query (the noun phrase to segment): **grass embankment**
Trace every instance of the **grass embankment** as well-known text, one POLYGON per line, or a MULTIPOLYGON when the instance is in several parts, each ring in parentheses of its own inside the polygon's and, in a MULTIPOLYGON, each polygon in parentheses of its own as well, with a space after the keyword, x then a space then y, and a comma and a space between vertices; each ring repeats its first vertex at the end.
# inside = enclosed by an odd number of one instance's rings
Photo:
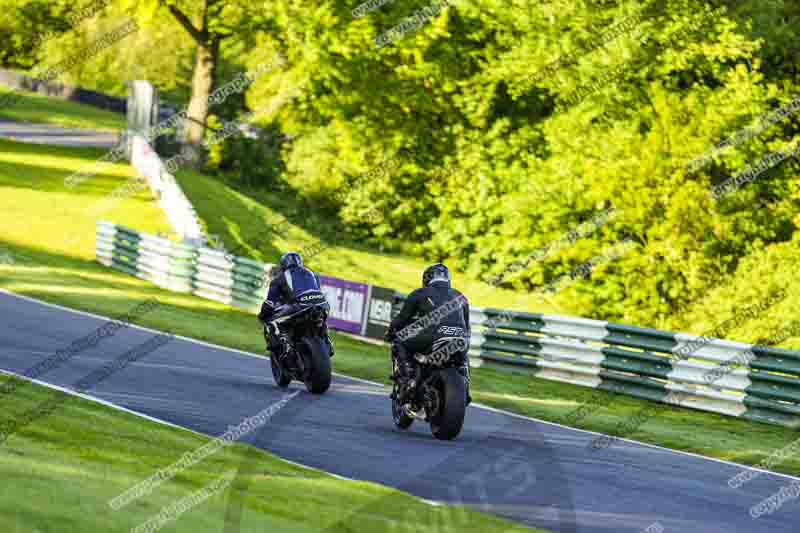
MULTIPOLYGON (((316 531, 335 525, 334 530, 426 530, 445 519, 456 520, 465 531, 530 531, 488 515, 446 508, 430 506, 411 496, 373 484, 343 481, 318 472, 292 466, 271 455, 240 444, 232 447, 182 473, 147 497, 113 514, 106 501, 203 444, 209 439, 137 418, 75 397, 45 419, 36 421, 9 438, 0 451, 0 512, 6 532, 128 531, 163 508, 211 483, 230 468, 240 465, 240 454, 247 448, 256 466, 246 492, 241 531, 316 531), (380 504, 387 497, 392 505, 380 504)), ((139 324, 260 352, 262 342, 253 316, 207 300, 164 291, 144 281, 106 268, 93 261, 95 218, 90 209, 133 175, 128 165, 112 165, 102 174, 68 191, 62 183, 65 177, 103 154, 97 149, 46 147, 0 140, 0 287, 78 309, 116 316, 143 300, 156 297, 164 304, 139 324), (76 232, 83 236, 71 244, 67 238, 76 232)), ((102 217, 149 232, 169 229, 166 219, 147 192, 116 201, 102 217)), ((174 531, 220 531, 227 497, 216 496, 169 526, 174 531)), ((0 424, 58 394, 36 385, 15 391, 14 400, 2 399, 3 414, 0 424)))
MULTIPOLYGON (((395 289, 407 293, 420 286, 422 270, 431 263, 419 258, 393 253, 382 253, 369 246, 346 237, 338 221, 322 217, 289 195, 231 185, 216 179, 188 170, 178 171, 177 179, 210 233, 219 235, 229 250, 235 250, 237 254, 274 264, 282 253, 291 249, 300 251, 314 248, 321 242, 321 252, 307 258, 307 265, 323 274, 395 289)), ((454 282, 458 289, 467 294, 472 305, 552 313, 559 311, 550 304, 530 294, 495 288, 485 282, 454 273, 454 282)))
MULTIPOLYGON (((167 524, 164 531, 196 532, 223 531, 225 520, 237 515, 226 513, 227 507, 241 505, 240 533, 274 531, 297 533, 327 531, 426 531, 441 524, 451 524, 466 533, 492 531, 515 532, 537 532, 492 516, 465 509, 430 505, 407 494, 372 483, 342 480, 315 470, 295 466, 255 448, 237 443, 221 449, 117 511, 109 507, 108 501, 181 459, 183 453, 195 451, 209 442, 210 438, 140 418, 84 399, 68 396, 45 420, 36 420, 0 446, 0 512, 5 533, 62 533, 127 532, 158 515, 161 510, 204 489, 231 471, 232 483, 167 524)), ((13 417, 50 401, 60 393, 37 385, 19 387, 12 402, 3 399, 4 417, 13 417)))
MULTIPOLYGON (((76 102, 49 97, 26 91, 14 91, 22 97, 11 106, 0 108, 0 118, 18 121, 24 121, 50 124, 58 126, 91 129, 105 131, 117 131, 126 128, 126 118, 124 114, 116 113, 76 102)), ((11 91, 5 87, 0 87, 0 97, 11 91)))
MULTIPOLYGON (((55 164, 43 165, 44 155, 37 158, 35 152, 43 147, 7 143, 0 146, 0 240, 8 244, 11 256, 27 256, 14 265, 0 265, 0 285, 13 291, 76 308, 117 317, 145 298, 158 297, 165 305, 138 320, 139 324, 261 354, 263 343, 253 315, 193 296, 166 292, 146 282, 100 266, 93 261, 93 240, 88 237, 66 251, 60 241, 67 213, 78 215, 77 205, 84 201, 78 192, 68 195, 61 190, 64 171, 55 164), (24 171, 37 176, 37 180, 14 178, 24 171), (10 156, 22 161, 22 165, 8 163, 10 156), (34 226, 32 230, 24 227, 25 220, 34 226), (64 213, 58 218, 52 215, 59 210, 64 213)), ((479 402, 552 421, 572 420, 570 425, 615 434, 619 427, 641 410, 655 407, 653 403, 610 393, 488 369, 476 369, 473 375, 473 395, 479 402), (598 407, 578 421, 567 416, 584 403, 598 407)), ((753 465, 797 438, 795 431, 697 411, 665 406, 660 413, 626 436, 647 442, 753 465)), ((385 383, 389 370, 387 349, 336 335, 337 351, 333 367, 339 372, 385 383)), ((221 186, 217 189, 207 182, 195 187, 185 187, 202 213, 216 202, 222 204, 220 217, 239 236, 237 222, 257 217, 256 204, 221 186), (203 200, 197 196, 201 188, 210 198, 203 200), (239 201, 227 208, 224 203, 239 201)), ((146 231, 158 230, 157 216, 145 215, 146 201, 112 214, 112 220, 146 231)), ((113 184, 94 180, 85 185, 89 196, 110 192, 113 184)), ((800 458, 794 457, 774 467, 778 471, 800 475, 800 458)), ((409 288, 415 284, 418 271, 408 273, 404 282, 409 288)), ((353 280, 369 273, 344 272, 339 273, 353 280)), ((87 232, 93 230, 93 220, 81 221, 87 232)), ((312 266, 333 274, 322 261, 312 266)), ((71 158, 62 158, 59 165, 75 165, 71 158)), ((388 285, 400 288, 402 283, 389 281, 388 285)), ((74 148, 63 152, 79 154, 74 148)), ((250 238, 250 233, 242 233, 242 238, 250 238)), ((237 242, 227 242, 230 249, 237 242)), ((381 260, 389 264, 389 256, 381 260)))

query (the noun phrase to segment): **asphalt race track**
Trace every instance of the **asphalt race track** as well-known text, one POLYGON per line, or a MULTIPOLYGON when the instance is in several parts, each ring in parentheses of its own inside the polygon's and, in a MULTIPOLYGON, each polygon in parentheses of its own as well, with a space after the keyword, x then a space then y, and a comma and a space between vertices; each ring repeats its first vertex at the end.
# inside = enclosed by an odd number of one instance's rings
MULTIPOLYGON (((755 520, 748 515, 749 508, 795 479, 767 473, 734 490, 726 482, 741 469, 734 465, 621 440, 606 449, 592 450, 587 446, 597 435, 473 406, 469 408, 464 430, 455 442, 436 442, 426 425, 417 422, 406 432, 394 428, 387 390, 367 382, 336 376, 332 389, 322 397, 313 396, 297 383, 290 388, 303 390, 261 430, 242 439, 285 458, 343 476, 383 483, 433 501, 465 502, 477 508, 559 533, 638 533, 658 521, 666 533, 797 533, 798 501, 787 501, 778 511, 755 520)), ((286 393, 273 384, 267 359, 177 338, 101 382, 90 394, 119 406, 214 436, 281 399, 286 393)), ((20 374, 104 324, 106 320, 25 299, 0 291, 0 368, 20 374)), ((37 379, 68 388, 95 369, 154 336, 152 331, 131 327, 117 331, 37 379)), ((13 393, 0 396, 0 402, 13 401, 13 393)), ((254 320, 254 335, 260 335, 254 320)))
POLYGON ((117 133, 72 128, 68 128, 45 124, 37 124, 26 122, 18 122, 0 119, 0 137, 12 138, 19 141, 37 144, 54 144, 64 146, 77 146, 107 148, 113 148, 117 143, 117 133))

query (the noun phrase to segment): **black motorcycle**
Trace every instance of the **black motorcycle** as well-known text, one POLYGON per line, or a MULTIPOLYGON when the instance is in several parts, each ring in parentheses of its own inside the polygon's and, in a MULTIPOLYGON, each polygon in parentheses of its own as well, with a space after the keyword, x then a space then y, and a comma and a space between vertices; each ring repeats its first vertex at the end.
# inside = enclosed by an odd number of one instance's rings
POLYGON ((429 352, 413 354, 413 358, 419 363, 416 367, 414 376, 409 380, 399 378, 397 361, 393 362, 394 367, 393 378, 394 384, 391 396, 393 420, 397 427, 407 430, 415 419, 429 422, 432 434, 439 440, 452 440, 459 434, 463 426, 466 410, 466 385, 463 377, 458 371, 453 353, 467 345, 462 341, 451 344, 452 349, 435 345, 429 352))
MULTIPOLYGON (((288 341, 277 356, 273 351, 270 358, 272 373, 276 384, 284 389, 292 380, 303 381, 310 393, 321 394, 330 388, 332 374, 330 348, 324 333, 324 325, 327 318, 328 304, 317 304, 308 306, 291 315, 277 319, 277 321, 291 321, 288 341)), ((265 336, 269 345, 268 333, 265 327, 265 336)))

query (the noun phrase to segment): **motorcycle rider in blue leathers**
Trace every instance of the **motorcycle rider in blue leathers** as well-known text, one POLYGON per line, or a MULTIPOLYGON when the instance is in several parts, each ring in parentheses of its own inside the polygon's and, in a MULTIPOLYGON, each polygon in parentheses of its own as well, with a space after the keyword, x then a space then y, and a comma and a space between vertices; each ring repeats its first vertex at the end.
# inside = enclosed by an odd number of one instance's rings
MULTIPOLYGON (((297 252, 287 252, 280 259, 280 272, 270 282, 266 300, 262 305, 258 317, 269 333, 269 348, 272 353, 281 357, 285 355, 292 321, 278 321, 277 319, 292 315, 310 305, 323 304, 329 311, 329 306, 321 289, 320 279, 318 274, 303 266, 302 257, 297 252)), ((330 356, 334 356, 334 348, 325 323, 322 330, 330 347, 330 356)))

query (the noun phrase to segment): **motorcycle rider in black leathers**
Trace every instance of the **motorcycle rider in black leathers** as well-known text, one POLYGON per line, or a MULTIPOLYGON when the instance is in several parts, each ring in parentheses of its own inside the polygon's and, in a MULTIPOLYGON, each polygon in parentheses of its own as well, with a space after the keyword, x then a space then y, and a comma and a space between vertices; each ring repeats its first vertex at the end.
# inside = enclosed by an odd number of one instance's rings
MULTIPOLYGON (((294 314, 310 304, 317 304, 322 303, 329 309, 325 296, 321 290, 320 279, 318 274, 303 266, 300 254, 293 252, 287 252, 280 259, 280 272, 270 282, 266 300, 262 305, 258 318, 269 332, 269 348, 272 353, 281 357, 285 356, 292 321, 277 321, 277 319, 294 314)), ((330 347, 330 356, 334 356, 334 348, 325 323, 322 330, 330 347)))
POLYGON ((422 288, 414 290, 407 298, 401 311, 392 321, 385 340, 392 342, 392 355, 398 370, 392 377, 406 382, 415 374, 416 361, 411 357, 416 353, 427 353, 435 346, 450 342, 455 342, 459 337, 465 341, 465 349, 460 350, 452 356, 457 359, 459 373, 464 377, 467 388, 467 405, 472 401, 469 392, 470 377, 468 351, 470 333, 469 304, 465 296, 451 287, 451 276, 447 267, 439 262, 424 270, 422 281, 422 288), (444 315, 429 325, 423 321, 426 316, 432 317, 444 315), (414 325, 428 325, 421 330, 414 325), (452 307, 452 312, 443 314, 452 307))

